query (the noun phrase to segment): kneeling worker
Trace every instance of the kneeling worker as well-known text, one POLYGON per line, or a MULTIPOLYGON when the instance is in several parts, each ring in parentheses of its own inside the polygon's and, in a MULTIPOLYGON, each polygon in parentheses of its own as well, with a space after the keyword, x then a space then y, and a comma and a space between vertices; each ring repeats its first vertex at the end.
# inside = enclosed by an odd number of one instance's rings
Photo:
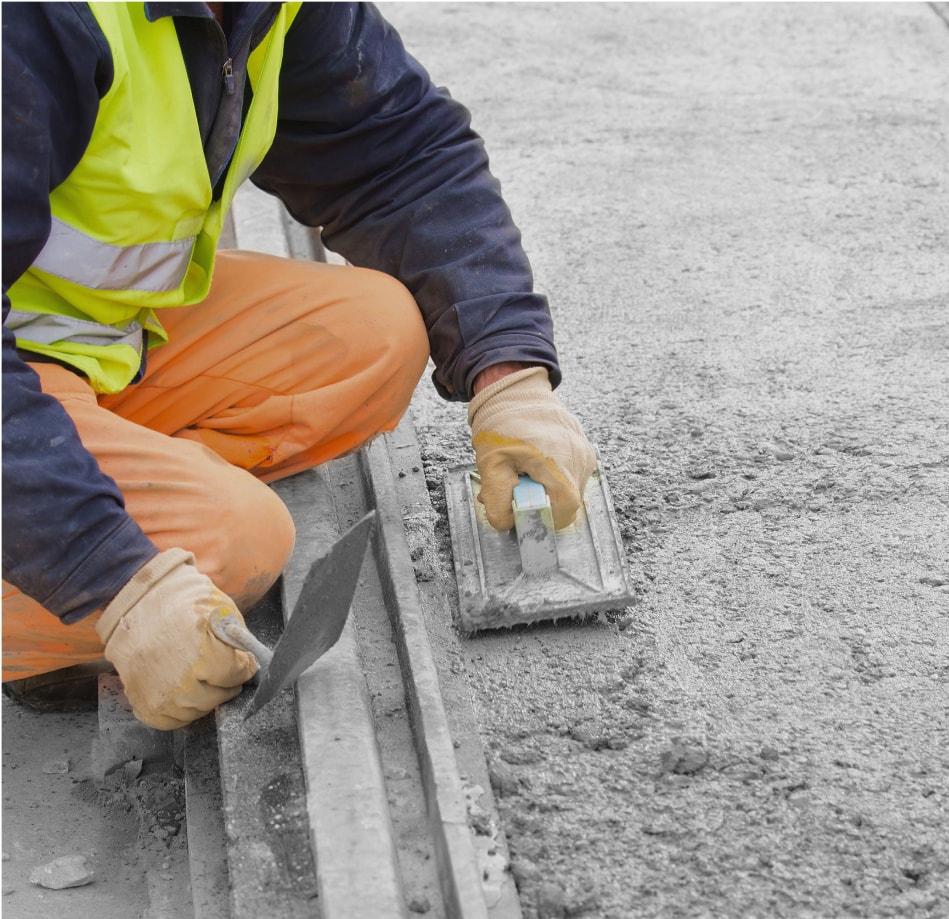
POLYGON ((8 695, 54 698, 103 657, 117 670, 138 719, 161 730, 183 726, 236 695, 257 668, 253 658, 218 641, 207 628, 213 610, 252 608, 281 573, 295 541, 291 517, 268 483, 339 456, 397 424, 431 355, 436 388, 445 398, 469 403, 469 418, 490 521, 509 528, 511 492, 520 471, 546 484, 559 526, 574 516, 595 459, 579 425, 551 390, 560 380, 548 305, 533 289, 530 267, 467 111, 436 87, 374 7, 362 4, 40 3, 10 5, 3 12, 3 677, 8 695), (321 229, 327 245, 357 267, 331 266, 216 248, 236 188, 247 179, 279 198, 298 221, 321 229))

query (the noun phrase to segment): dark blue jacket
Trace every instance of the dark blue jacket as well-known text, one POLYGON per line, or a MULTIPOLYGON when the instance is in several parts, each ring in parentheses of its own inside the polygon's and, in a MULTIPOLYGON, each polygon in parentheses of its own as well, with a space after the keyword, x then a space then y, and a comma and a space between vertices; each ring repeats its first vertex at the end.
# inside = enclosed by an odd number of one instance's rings
MULTIPOLYGON (((468 112, 436 86, 372 5, 306 2, 288 33, 280 85, 279 120, 274 144, 252 181, 279 197, 301 223, 322 227, 326 245, 355 264, 380 269, 400 279, 415 295, 429 332, 437 389, 446 398, 468 400, 475 375, 491 364, 514 359, 547 365, 555 386, 559 378, 547 301, 533 292, 530 267, 479 138, 470 128, 468 112)), ((22 361, 12 333, 3 329, 3 576, 63 620, 72 623, 104 605, 157 550, 126 512, 121 492, 82 445, 72 423, 58 402, 41 392, 36 374, 22 361)), ((7 289, 30 266, 46 242, 50 224, 49 193, 68 176, 83 154, 113 75, 110 50, 86 3, 16 4, 3 5, 3 317, 10 311, 7 289)), ((149 19, 173 15, 192 87, 193 101, 204 140, 209 175, 219 184, 240 131, 243 92, 223 93, 222 64, 232 57, 238 91, 244 86, 247 53, 265 33, 275 14, 276 4, 226 4, 226 38, 204 3, 146 3, 149 19)))

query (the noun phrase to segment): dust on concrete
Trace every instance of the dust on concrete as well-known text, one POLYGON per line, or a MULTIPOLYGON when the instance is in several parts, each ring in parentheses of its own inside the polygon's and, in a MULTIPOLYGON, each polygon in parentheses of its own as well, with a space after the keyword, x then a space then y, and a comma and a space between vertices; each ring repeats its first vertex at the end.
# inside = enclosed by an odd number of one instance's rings
MULTIPOLYGON (((117 919, 141 916, 147 919, 169 919, 191 913, 183 782, 181 773, 172 762, 144 766, 141 761, 130 760, 101 777, 93 762, 92 750, 98 729, 98 712, 83 712, 61 715, 35 712, 3 697, 3 914, 10 919, 60 919, 64 915, 117 919), (61 859, 81 860, 92 879, 82 886, 51 890, 29 880, 44 874, 38 870, 61 859)), ((63 875, 61 869, 47 874, 63 875)))

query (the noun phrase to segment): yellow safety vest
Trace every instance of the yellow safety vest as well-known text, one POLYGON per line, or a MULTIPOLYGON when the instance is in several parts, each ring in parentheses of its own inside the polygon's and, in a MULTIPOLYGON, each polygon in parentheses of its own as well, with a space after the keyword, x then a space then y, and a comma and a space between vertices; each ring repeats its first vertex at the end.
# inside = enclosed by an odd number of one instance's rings
POLYGON ((17 335, 18 347, 69 363, 86 375, 97 393, 117 393, 127 386, 140 368, 145 329, 150 347, 168 340, 153 310, 199 302, 208 294, 222 223, 238 186, 260 165, 275 136, 279 79, 285 36, 301 4, 283 4, 272 27, 247 60, 253 98, 218 201, 214 200, 188 78, 172 17, 148 22, 143 3, 89 3, 112 52, 115 79, 101 102, 91 139, 80 162, 66 180, 51 193, 52 229, 47 243, 26 274, 8 290, 13 307, 6 323, 17 335))

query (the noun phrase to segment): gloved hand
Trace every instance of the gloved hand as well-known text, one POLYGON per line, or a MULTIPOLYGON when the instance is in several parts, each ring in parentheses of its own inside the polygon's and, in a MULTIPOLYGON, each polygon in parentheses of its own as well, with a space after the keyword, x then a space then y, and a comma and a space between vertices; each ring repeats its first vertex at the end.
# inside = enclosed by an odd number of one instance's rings
POLYGON ((479 499, 484 506, 488 520, 497 530, 510 530, 513 526, 512 493, 520 474, 527 474, 544 486, 550 499, 555 529, 571 523, 581 505, 586 483, 596 467, 596 458, 576 418, 566 409, 553 391, 545 367, 532 367, 505 376, 476 394, 470 404, 468 416, 481 482, 479 499))
POLYGON ((182 727, 240 693, 241 687, 258 670, 255 658, 220 641, 208 628, 211 615, 222 611, 234 613, 244 622, 232 600, 196 569, 194 555, 179 548, 163 551, 141 569, 105 608, 95 628, 105 647, 105 656, 117 669, 136 718, 150 726, 164 731, 182 727))

